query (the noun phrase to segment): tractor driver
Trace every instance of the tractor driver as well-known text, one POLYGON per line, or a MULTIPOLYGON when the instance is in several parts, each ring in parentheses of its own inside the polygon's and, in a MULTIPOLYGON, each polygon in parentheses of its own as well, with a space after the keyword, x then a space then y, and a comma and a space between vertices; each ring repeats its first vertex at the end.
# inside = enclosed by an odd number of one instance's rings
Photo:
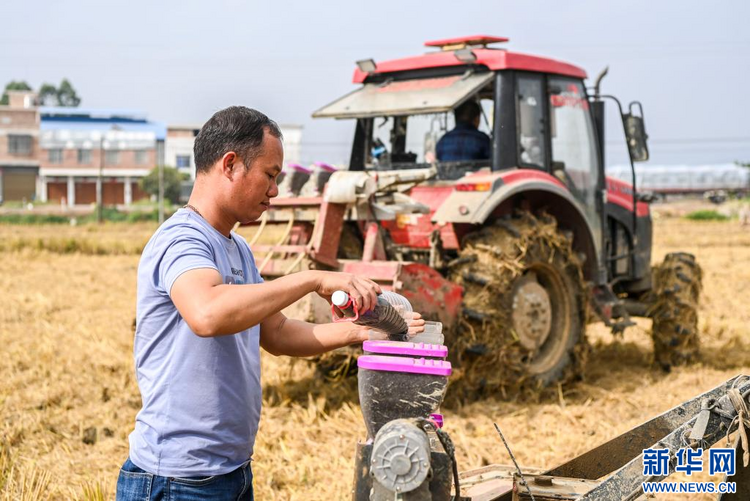
MULTIPOLYGON (((373 281, 347 273, 307 270, 266 282, 261 278, 248 243, 231 229, 239 222, 247 224, 258 219, 278 193, 277 178, 284 162, 280 128, 264 114, 246 107, 234 106, 217 112, 200 130, 194 145, 197 174, 189 203, 161 225, 145 247, 138 267, 135 346, 135 367, 143 404, 130 437, 129 457, 118 474, 117 501, 253 500, 251 460, 261 410, 260 347, 274 355, 307 357, 368 339, 367 329, 348 322, 316 325, 287 318, 280 311, 312 292, 328 299, 335 290, 347 291, 362 312, 374 306, 381 288, 373 281)), ((424 320, 411 320, 410 330, 414 333, 424 331, 424 320)))
POLYGON ((488 135, 478 130, 480 122, 481 110, 480 105, 473 99, 462 104, 454 110, 456 126, 437 142, 436 151, 438 161, 484 160, 491 158, 491 141, 488 135))

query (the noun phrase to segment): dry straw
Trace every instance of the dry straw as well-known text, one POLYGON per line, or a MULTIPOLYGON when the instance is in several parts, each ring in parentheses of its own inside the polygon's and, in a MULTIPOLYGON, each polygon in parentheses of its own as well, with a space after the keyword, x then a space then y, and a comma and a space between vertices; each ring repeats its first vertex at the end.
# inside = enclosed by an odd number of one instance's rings
MULTIPOLYGON (((42 250, 0 251, 0 467, 3 496, 7 499, 113 499, 118 469, 127 456, 127 438, 140 405, 132 360, 132 332, 138 255, 68 253, 50 248, 42 250)), ((583 381, 550 389, 524 401, 487 398, 446 409, 446 429, 455 441, 461 470, 508 460, 491 423, 500 424, 522 466, 548 467, 578 454, 740 372, 750 372, 750 318, 745 291, 750 289, 750 233, 733 222, 690 223, 665 216, 656 222, 654 260, 659 262, 666 253, 683 250, 695 254, 705 273, 700 312, 701 357, 698 363, 666 373, 654 364, 649 321, 641 320, 620 339, 614 339, 600 324, 588 329, 591 353, 583 381)), ((351 487, 354 443, 366 435, 351 380, 333 383, 316 378, 312 367, 303 361, 291 365, 288 358, 263 355, 264 406, 253 465, 257 500, 324 500, 348 498, 351 487)), ((154 227, 120 225, 107 229, 0 226, 0 241, 16 238, 49 240, 52 236, 107 241, 109 246, 143 245, 154 227)))

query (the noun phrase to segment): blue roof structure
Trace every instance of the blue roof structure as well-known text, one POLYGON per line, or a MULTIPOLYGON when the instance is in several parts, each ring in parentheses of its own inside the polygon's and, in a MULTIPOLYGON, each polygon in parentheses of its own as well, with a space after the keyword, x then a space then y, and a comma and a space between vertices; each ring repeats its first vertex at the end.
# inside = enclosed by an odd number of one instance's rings
POLYGON ((147 121, 145 113, 133 110, 111 109, 94 109, 59 107, 40 107, 40 130, 111 130, 113 126, 120 130, 132 132, 153 132, 157 140, 162 140, 166 138, 167 127, 164 123, 147 121))

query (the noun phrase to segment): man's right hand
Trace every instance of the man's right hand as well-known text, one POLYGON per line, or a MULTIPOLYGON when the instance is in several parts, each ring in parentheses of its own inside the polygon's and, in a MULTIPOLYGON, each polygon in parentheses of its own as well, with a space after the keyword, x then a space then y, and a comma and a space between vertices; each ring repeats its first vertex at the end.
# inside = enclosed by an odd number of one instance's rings
POLYGON ((370 310, 377 304, 377 296, 382 292, 380 286, 370 279, 362 278, 350 273, 319 271, 310 271, 314 274, 314 278, 316 285, 315 292, 330 303, 333 292, 340 290, 346 291, 353 300, 360 314, 370 310))

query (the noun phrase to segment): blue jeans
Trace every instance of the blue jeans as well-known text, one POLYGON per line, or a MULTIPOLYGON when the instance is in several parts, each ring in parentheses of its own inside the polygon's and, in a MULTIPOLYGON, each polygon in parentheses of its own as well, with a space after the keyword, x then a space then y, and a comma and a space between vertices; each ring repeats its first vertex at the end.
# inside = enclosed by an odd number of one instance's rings
POLYGON ((204 500, 221 501, 253 501, 252 474, 250 462, 228 474, 204 477, 191 477, 183 478, 158 476, 147 472, 135 465, 128 458, 122 466, 118 478, 116 496, 116 501, 200 501, 204 500))

